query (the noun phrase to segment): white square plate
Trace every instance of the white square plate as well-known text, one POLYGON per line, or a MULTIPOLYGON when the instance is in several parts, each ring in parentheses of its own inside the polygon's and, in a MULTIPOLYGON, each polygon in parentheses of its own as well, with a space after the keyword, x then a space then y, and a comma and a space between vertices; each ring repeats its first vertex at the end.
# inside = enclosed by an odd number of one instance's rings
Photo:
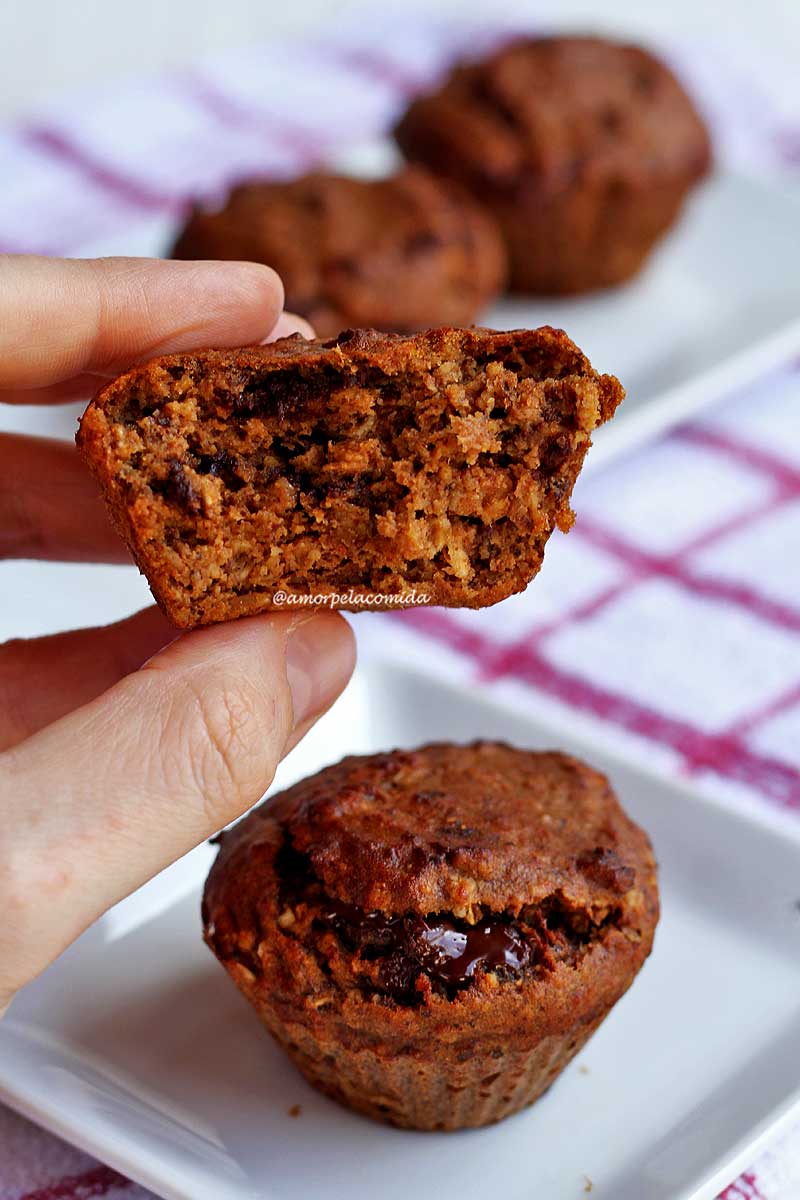
MULTIPOLYGON (((655 436, 738 387, 742 387, 800 350, 800 189, 770 181, 719 172, 692 197, 678 225, 661 244, 640 276, 624 287, 573 299, 503 300, 480 319, 497 328, 535 327, 546 323, 564 328, 600 370, 616 374, 627 388, 627 398, 610 424, 599 430, 585 469, 591 472, 615 456, 655 436)), ((82 254, 166 254, 178 230, 171 219, 159 219, 132 226, 123 234, 85 245, 82 254)), ((3 413, 0 426, 48 434, 73 435, 78 408, 72 405, 62 410, 3 413)), ((356 174, 375 175, 389 171, 397 160, 385 142, 360 145, 337 157, 333 167, 356 174)))
POLYGON ((583 1200, 591 1180, 593 1200, 699 1200, 717 1194, 800 1098, 800 837, 780 837, 768 823, 745 817, 614 759, 599 747, 523 718, 512 708, 396 667, 374 664, 362 670, 346 696, 281 770, 281 786, 341 755, 447 738, 501 737, 528 747, 560 746, 585 756, 609 773, 627 809, 649 830, 660 862, 663 912, 653 955, 632 988, 556 1086, 532 1108, 494 1128, 457 1134, 418 1134, 375 1125, 314 1093, 293 1070, 201 942, 198 891, 212 852, 204 846, 111 913, 19 998, 0 1027, 0 1098, 171 1200, 408 1200, 482 1200, 489 1193, 513 1200, 583 1200), (294 1120, 288 1110, 298 1103, 303 1112, 294 1120))

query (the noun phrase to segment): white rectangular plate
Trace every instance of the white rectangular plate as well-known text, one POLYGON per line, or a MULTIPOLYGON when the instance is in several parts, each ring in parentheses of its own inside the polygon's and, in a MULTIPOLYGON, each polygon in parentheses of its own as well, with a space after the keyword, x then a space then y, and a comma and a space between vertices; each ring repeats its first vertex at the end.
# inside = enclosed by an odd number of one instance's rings
POLYGON ((346 696, 281 770, 281 786, 346 753, 410 746, 438 738, 500 737, 530 747, 559 746, 585 756, 609 773, 626 807, 651 833, 660 863, 663 912, 653 955, 628 994, 550 1092, 531 1109, 493 1128, 457 1134, 415 1134, 373 1124, 314 1093, 287 1062, 200 941, 199 891, 212 851, 204 846, 115 910, 21 996, 0 1028, 0 1097, 170 1200, 408 1200, 484 1200, 488 1192, 512 1200, 583 1200, 591 1180, 593 1200, 702 1200, 726 1185, 800 1096, 800 838, 779 836, 770 826, 628 766, 594 746, 523 717, 513 709, 397 667, 374 664, 362 670, 346 696))

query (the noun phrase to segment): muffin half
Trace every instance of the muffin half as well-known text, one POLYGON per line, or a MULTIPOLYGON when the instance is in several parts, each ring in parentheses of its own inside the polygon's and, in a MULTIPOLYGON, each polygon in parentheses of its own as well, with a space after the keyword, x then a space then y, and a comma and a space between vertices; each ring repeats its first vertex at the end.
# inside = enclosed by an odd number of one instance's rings
POLYGON ((562 331, 545 329, 508 331, 440 329, 406 337, 354 330, 327 341, 306 341, 297 335, 263 347, 169 355, 134 369, 102 389, 82 417, 77 445, 105 494, 112 517, 168 617, 181 629, 305 602, 355 610, 389 608, 410 603, 478 607, 495 603, 525 586, 541 567, 546 542, 556 526, 566 531, 573 521, 569 500, 595 428, 611 418, 624 393, 614 376, 600 375, 562 331))
POLYGON ((335 1099, 371 1117, 409 1128, 450 1130, 498 1121, 536 1100, 587 1040, 630 985, 650 951, 658 915, 656 868, 648 837, 624 814, 605 777, 565 754, 523 751, 500 743, 480 742, 467 746, 436 744, 419 749, 342 760, 257 808, 225 837, 206 886, 203 908, 206 941, 272 1033, 310 1082, 335 1099))
POLYGON ((619 283, 633 275, 678 215, 688 190, 710 169, 709 133, 690 98, 667 66, 642 48, 589 37, 542 37, 514 42, 483 61, 457 67, 436 93, 416 99, 397 126, 394 136, 406 156, 465 186, 499 220, 509 254, 512 289, 532 293, 575 293, 619 283))

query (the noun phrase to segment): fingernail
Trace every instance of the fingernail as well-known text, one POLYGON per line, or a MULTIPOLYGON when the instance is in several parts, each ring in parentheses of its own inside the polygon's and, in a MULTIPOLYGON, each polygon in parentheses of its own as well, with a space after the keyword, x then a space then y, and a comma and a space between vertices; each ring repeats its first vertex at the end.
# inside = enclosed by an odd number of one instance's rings
POLYGON ((344 619, 334 614, 320 614, 300 621, 288 630, 286 646, 286 673, 293 704, 293 723, 295 727, 327 708, 345 687, 353 670, 355 655, 353 634, 344 619))
POLYGON ((299 332, 304 339, 313 339, 315 335, 313 328, 305 319, 291 312, 283 312, 278 319, 277 323, 262 344, 267 344, 299 332))

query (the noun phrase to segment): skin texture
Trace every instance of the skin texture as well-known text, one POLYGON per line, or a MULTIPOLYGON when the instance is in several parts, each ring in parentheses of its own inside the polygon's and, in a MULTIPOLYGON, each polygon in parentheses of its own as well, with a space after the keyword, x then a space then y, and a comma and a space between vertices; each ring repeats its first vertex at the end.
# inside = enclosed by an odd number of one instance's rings
MULTIPOLYGON (((337 697, 352 670, 354 651, 349 629, 337 615, 257 618, 179 638, 157 610, 151 608, 113 626, 0 645, 0 945, 0 1010, 102 912, 250 806, 269 785, 278 762, 337 697)), ((99 382, 154 353, 214 345, 225 347, 310 330, 304 322, 282 313, 282 286, 272 270, 250 264, 168 263, 139 260, 58 261, 17 256, 0 258, 0 403, 49 403, 89 396, 99 382)), ((74 448, 50 441, 1 435, 0 440, 0 553, 7 558, 20 556, 72 561, 126 561, 74 448)))

